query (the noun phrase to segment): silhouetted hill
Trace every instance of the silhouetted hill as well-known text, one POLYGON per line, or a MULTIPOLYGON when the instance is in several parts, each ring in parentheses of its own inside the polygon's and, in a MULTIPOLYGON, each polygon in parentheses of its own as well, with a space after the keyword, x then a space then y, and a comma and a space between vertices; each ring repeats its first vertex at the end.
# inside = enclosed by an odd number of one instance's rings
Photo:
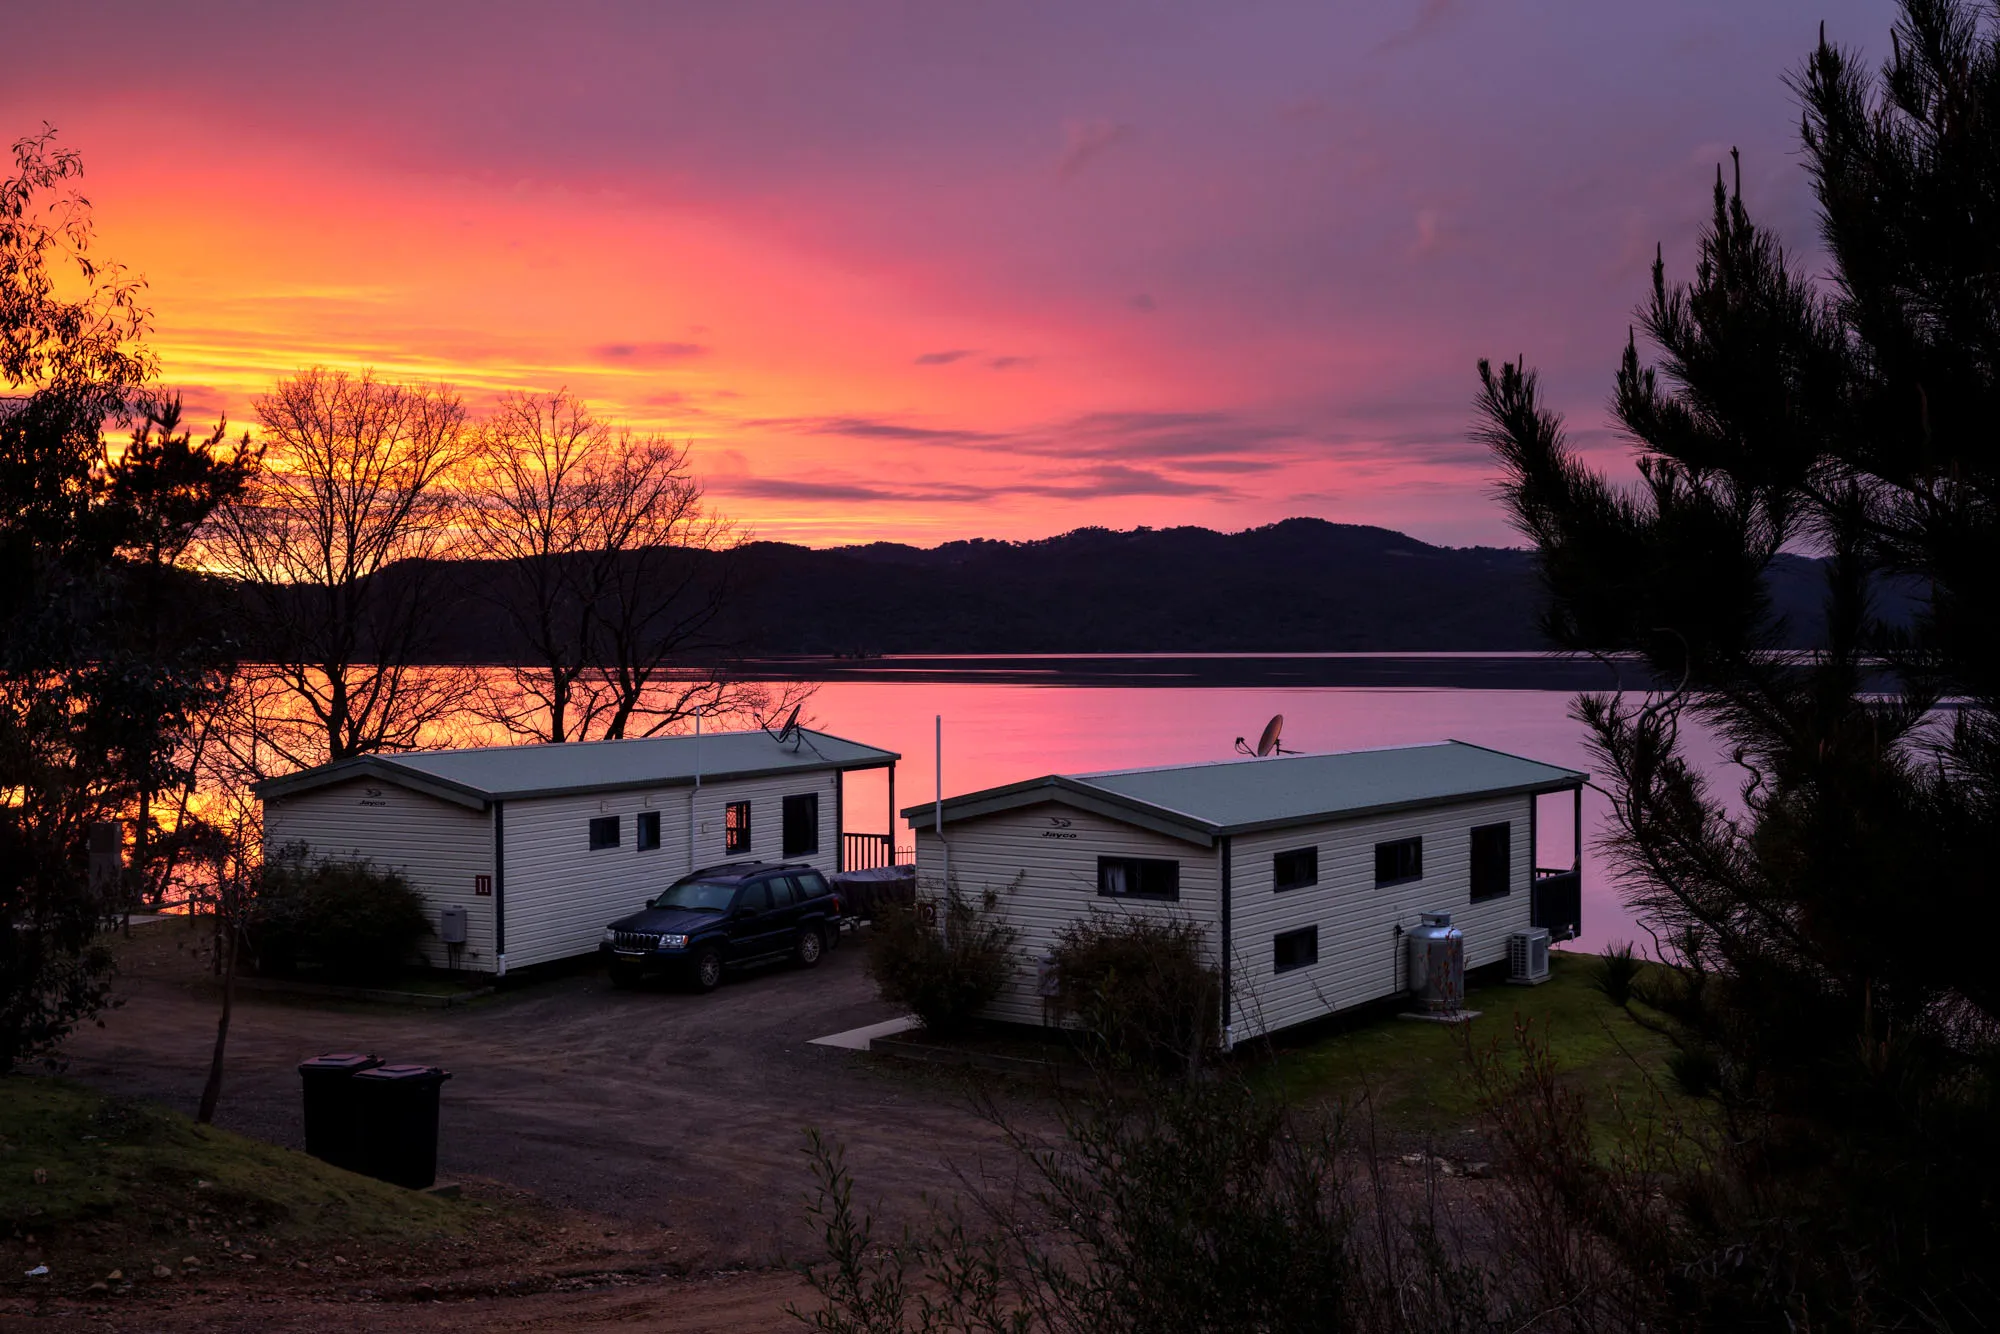
POLYGON ((1297 519, 1233 535, 1196 528, 1119 532, 1092 528, 1037 542, 958 541, 927 550, 888 544, 820 551, 768 544, 747 552, 762 577, 760 605, 744 625, 760 643, 796 643, 803 651, 1083 653, 1125 651, 1276 651, 1535 647, 1533 575, 1523 552, 1433 547, 1388 530, 1297 519))
MULTIPOLYGON (((1529 552, 1504 548, 1432 546, 1388 529, 1300 518, 1230 535, 1193 527, 1123 532, 1092 528, 1032 542, 958 541, 927 549, 888 542, 822 550, 764 541, 707 561, 737 586, 722 632, 749 654, 923 654, 1528 650, 1546 648, 1535 627, 1540 599, 1529 552)), ((1792 643, 1811 644, 1819 630, 1817 562, 1787 557, 1774 574, 1774 596, 1792 618, 1792 643)), ((469 596, 452 613, 445 647, 451 657, 493 661, 511 655, 497 615, 469 596)), ((449 571, 456 587, 471 595, 491 576, 476 564, 460 563, 449 571)))

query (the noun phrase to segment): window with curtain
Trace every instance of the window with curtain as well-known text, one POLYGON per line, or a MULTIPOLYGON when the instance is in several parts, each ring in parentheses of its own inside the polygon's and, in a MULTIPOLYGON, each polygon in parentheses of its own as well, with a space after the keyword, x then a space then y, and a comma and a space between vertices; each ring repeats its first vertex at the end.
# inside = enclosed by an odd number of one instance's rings
POLYGON ((1100 858, 1098 864, 1098 894, 1102 897, 1128 899, 1178 901, 1178 861, 1162 859, 1124 858, 1100 858))

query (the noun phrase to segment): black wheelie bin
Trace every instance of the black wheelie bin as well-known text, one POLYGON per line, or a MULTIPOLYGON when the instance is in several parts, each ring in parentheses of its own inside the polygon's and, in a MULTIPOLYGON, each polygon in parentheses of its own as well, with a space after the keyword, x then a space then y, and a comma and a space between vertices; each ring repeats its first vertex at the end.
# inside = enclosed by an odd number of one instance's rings
POLYGON ((427 1189, 435 1183, 441 1083, 451 1077, 447 1071, 427 1065, 383 1065, 354 1074, 352 1084, 360 1128, 360 1171, 381 1180, 413 1189, 427 1189))
POLYGON ((359 1171, 359 1121, 352 1076, 382 1064, 375 1056, 352 1053, 336 1053, 318 1056, 302 1062, 298 1068, 303 1083, 304 1133, 307 1152, 330 1164, 351 1171, 359 1171))

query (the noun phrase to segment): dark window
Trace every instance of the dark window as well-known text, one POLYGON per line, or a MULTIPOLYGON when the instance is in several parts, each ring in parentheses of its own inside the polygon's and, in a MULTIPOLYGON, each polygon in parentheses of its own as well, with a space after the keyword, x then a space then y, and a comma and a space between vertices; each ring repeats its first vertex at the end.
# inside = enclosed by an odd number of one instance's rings
POLYGON ((807 871, 800 873, 797 878, 803 898, 816 898, 830 892, 826 881, 817 872, 807 871))
POLYGON ((1511 836, 1510 824, 1502 822, 1472 828, 1470 836, 1470 868, 1471 898, 1473 902, 1508 895, 1510 891, 1511 836))
POLYGON ((1381 886, 1422 879, 1422 838, 1410 838, 1375 845, 1375 884, 1381 886))
POLYGON ((747 801, 726 803, 725 808, 725 853, 739 853, 749 851, 751 846, 751 804, 747 801))
POLYGON ((620 837, 618 815, 592 818, 589 822, 589 849, 596 850, 614 848, 619 845, 620 837))
POLYGON ((1274 891, 1282 891, 1317 884, 1317 847, 1311 847, 1275 854, 1273 861, 1274 891))
POLYGON ((1317 927, 1313 926, 1278 934, 1273 938, 1273 967, 1275 973, 1283 973, 1315 964, 1317 960, 1317 927))
POLYGON ((635 818, 635 839, 637 849, 642 851, 657 849, 660 845, 660 813, 656 811, 642 811, 635 818))
POLYGON ((818 793, 784 796, 782 810, 782 855, 786 857, 815 854, 819 851, 818 793))
POLYGON ((1178 862, 1173 860, 1125 858, 1100 858, 1098 864, 1098 892, 1101 897, 1177 901, 1178 897, 1178 862))
POLYGON ((757 882, 743 888, 734 906, 739 910, 747 908, 761 913, 768 910, 772 904, 768 886, 765 882, 757 882))
POLYGON ((771 878, 768 882, 773 908, 790 907, 799 900, 796 881, 792 876, 778 876, 771 878))

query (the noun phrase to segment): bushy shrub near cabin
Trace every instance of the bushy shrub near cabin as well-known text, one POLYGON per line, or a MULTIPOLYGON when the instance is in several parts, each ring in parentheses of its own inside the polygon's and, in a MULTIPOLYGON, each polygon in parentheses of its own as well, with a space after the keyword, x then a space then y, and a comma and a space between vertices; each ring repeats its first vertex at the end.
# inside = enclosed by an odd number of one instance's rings
POLYGON ((888 904, 878 907, 869 938, 866 968, 883 998, 911 1010, 929 1031, 946 1034, 962 1031, 1000 992, 1012 967, 1016 933, 996 916, 997 895, 989 890, 973 900, 954 887, 945 897, 908 904, 888 904))
POLYGON ((1205 935, 1193 922, 1164 918, 1094 914, 1065 928, 1054 951, 1055 1009, 1098 1036, 1114 1056, 1163 1068, 1194 1067, 1218 1045, 1220 984, 1215 970, 1206 962, 1205 935))
POLYGON ((410 962, 419 942, 432 932, 419 895, 399 872, 377 868, 366 860, 311 859, 304 848, 289 848, 266 864, 258 891, 246 915, 245 930, 248 957, 263 974, 308 973, 331 981, 373 981, 390 976, 410 962))

